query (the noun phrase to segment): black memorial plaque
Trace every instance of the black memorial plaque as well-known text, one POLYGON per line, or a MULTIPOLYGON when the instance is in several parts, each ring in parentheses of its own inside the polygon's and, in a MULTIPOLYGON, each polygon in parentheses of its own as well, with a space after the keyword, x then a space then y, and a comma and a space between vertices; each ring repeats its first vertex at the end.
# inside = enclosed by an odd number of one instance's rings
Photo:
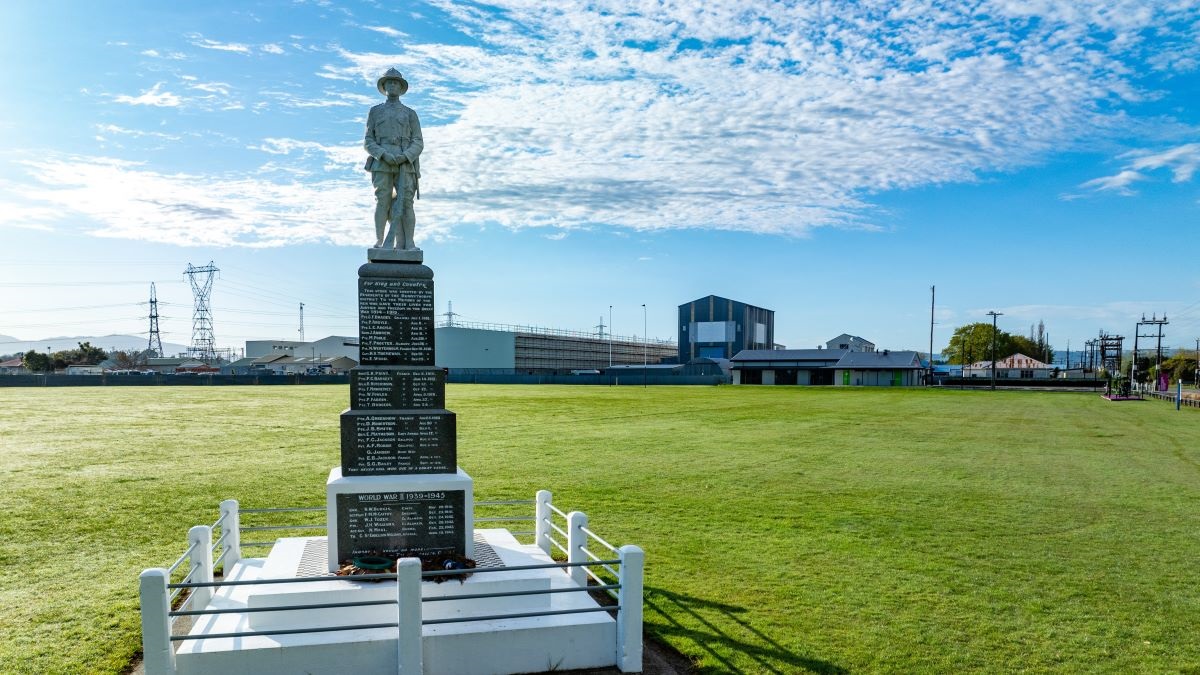
POLYGON ((359 278, 360 365, 434 365, 434 294, 433 281, 429 279, 389 278, 359 278))
POLYGON ((415 368, 411 369, 355 369, 350 371, 351 410, 375 409, 436 409, 445 407, 445 373, 439 368, 415 368))
POLYGON ((444 410, 395 414, 365 414, 349 411, 341 415, 341 444, 342 472, 347 476, 455 473, 457 469, 455 413, 444 410))
POLYGON ((463 490, 383 492, 336 495, 337 549, 339 563, 361 555, 382 555, 387 557, 465 555, 466 538, 464 496, 463 490))

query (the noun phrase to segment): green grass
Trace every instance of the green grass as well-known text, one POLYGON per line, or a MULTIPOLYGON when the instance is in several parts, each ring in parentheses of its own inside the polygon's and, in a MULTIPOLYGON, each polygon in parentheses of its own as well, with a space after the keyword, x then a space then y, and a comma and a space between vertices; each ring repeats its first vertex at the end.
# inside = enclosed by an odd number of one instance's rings
MULTIPOLYGON (((713 672, 999 672, 1196 672, 1200 664, 1200 413, 1157 402, 1109 403, 1092 394, 750 387, 658 388, 450 386, 447 405, 459 415, 459 464, 474 477, 477 499, 530 498, 539 487, 554 490, 557 505, 589 513, 592 529, 616 544, 637 543, 647 551, 646 629, 713 672)), ((119 672, 140 647, 136 589, 140 569, 169 564, 183 551, 188 526, 214 521, 219 500, 236 497, 246 506, 322 505, 325 476, 338 462, 338 415, 349 399, 345 387, 0 388, 0 608, 0 673, 119 672)))

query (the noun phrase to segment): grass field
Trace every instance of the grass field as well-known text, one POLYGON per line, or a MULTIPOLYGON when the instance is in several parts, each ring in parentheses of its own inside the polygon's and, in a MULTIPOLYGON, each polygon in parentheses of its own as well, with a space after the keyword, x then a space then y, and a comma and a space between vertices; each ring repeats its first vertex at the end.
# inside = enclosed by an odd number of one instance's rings
MULTIPOLYGON (((766 387, 622 388, 451 385, 447 405, 459 414, 459 463, 475 478, 476 499, 530 498, 539 487, 554 490, 557 505, 588 512, 593 529, 616 544, 637 543, 647 551, 646 629, 713 672, 1200 672, 1200 413, 1157 402, 1112 403, 1081 394, 766 387)), ((214 521, 219 500, 236 497, 244 507, 322 505, 325 476, 338 462, 338 414, 348 405, 346 387, 0 388, 0 673, 118 673, 140 648, 136 576, 143 568, 168 564, 182 552, 188 526, 214 521)))

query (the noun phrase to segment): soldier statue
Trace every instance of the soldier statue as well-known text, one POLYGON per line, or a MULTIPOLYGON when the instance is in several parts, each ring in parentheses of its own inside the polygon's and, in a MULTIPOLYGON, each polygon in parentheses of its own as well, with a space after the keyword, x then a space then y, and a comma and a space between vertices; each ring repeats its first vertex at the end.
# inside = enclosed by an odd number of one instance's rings
POLYGON ((387 97, 387 101, 370 108, 366 124, 364 147, 369 155, 364 168, 371 173, 375 196, 377 201, 374 217, 377 237, 375 247, 419 251, 414 244, 415 216, 413 209, 414 197, 419 199, 419 157, 423 148, 422 132, 416 112, 400 102, 398 98, 408 91, 408 83, 395 68, 390 68, 377 82, 377 89, 387 97))

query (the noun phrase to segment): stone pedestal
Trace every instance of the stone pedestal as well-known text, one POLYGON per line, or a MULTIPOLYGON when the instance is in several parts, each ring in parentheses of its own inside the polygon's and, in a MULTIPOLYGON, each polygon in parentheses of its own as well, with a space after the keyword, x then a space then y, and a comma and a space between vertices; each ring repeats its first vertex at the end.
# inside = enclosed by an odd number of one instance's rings
POLYGON ((332 470, 327 485, 328 538, 330 572, 351 558, 364 555, 411 556, 472 555, 473 501, 471 477, 457 467, 455 413, 445 409, 445 374, 434 365, 434 286, 432 270, 421 263, 419 252, 382 254, 372 248, 368 263, 359 268, 360 365, 351 372, 351 406, 341 414, 341 466, 332 470))

